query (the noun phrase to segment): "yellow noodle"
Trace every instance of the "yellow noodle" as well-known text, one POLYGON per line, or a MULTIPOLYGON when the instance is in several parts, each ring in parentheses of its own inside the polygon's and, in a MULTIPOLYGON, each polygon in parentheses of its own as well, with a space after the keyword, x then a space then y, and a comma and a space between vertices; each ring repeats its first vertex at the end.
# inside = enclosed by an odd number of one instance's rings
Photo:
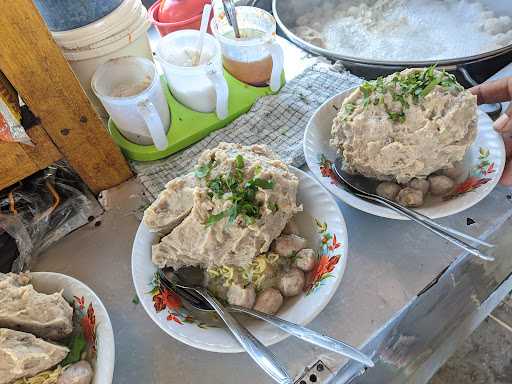
POLYGON ((30 378, 24 378, 16 380, 13 384, 56 384, 59 378, 62 373, 62 368, 59 366, 53 370, 45 371, 38 374, 30 378))

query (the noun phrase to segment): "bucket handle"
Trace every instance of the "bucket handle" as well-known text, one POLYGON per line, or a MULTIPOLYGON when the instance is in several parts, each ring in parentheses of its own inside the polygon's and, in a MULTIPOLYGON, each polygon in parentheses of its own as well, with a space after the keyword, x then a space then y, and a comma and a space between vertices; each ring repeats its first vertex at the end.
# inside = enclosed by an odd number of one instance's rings
POLYGON ((136 107, 138 112, 145 122, 153 141, 156 148, 161 151, 166 149, 168 146, 168 142, 166 134, 164 125, 158 112, 156 108, 152 102, 146 99, 137 103, 136 107))
POLYGON ((216 114, 219 119, 223 120, 228 117, 228 107, 229 91, 227 83, 223 75, 223 73, 213 62, 209 62, 207 66, 206 73, 207 76, 213 84, 215 88, 216 96, 216 114))
POLYGON ((271 55, 272 59, 272 69, 270 81, 270 88, 273 92, 277 92, 281 87, 281 80, 284 64, 284 56, 283 49, 274 38, 273 40, 265 44, 266 49, 268 50, 271 55))

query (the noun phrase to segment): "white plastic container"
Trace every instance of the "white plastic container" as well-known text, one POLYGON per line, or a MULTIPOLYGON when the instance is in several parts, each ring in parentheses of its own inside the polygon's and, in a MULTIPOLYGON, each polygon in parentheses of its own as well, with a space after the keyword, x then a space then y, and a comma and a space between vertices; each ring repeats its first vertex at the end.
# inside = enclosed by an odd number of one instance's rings
POLYGON ((169 109, 156 68, 153 62, 145 58, 132 56, 112 59, 99 66, 92 79, 91 85, 92 89, 101 101, 123 136, 133 143, 144 145, 155 145, 159 150, 163 150, 168 146, 167 133, 171 122, 169 109))
POLYGON ((52 35, 56 42, 60 46, 62 51, 78 78, 87 95, 95 105, 99 113, 105 118, 107 114, 94 94, 91 88, 91 79, 98 66, 113 58, 127 56, 134 56, 145 57, 152 60, 152 52, 147 32, 151 25, 147 17, 147 11, 140 0, 124 0, 120 6, 108 15, 86 26, 67 31, 53 32, 52 35))
POLYGON ((223 75, 223 70, 220 46, 216 39, 210 35, 206 34, 204 39, 202 55, 199 65, 192 66, 191 57, 195 53, 199 34, 198 30, 181 30, 169 34, 161 39, 156 50, 156 58, 161 65, 167 79, 169 87, 174 97, 182 104, 196 111, 206 113, 215 111, 219 119, 225 119, 228 114, 228 100, 229 92, 226 80, 223 75))

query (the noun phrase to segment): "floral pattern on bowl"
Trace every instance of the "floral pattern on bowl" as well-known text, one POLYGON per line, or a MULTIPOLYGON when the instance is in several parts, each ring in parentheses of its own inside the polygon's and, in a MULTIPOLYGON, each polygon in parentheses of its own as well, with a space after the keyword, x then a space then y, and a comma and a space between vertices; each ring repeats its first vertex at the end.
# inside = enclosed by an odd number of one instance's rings
POLYGON ((491 175, 495 173, 495 163, 488 159, 491 153, 489 149, 481 147, 479 153, 479 163, 470 169, 470 174, 466 180, 456 186, 452 193, 444 197, 444 200, 450 200, 466 193, 474 191, 483 185, 486 184, 492 180, 491 175))

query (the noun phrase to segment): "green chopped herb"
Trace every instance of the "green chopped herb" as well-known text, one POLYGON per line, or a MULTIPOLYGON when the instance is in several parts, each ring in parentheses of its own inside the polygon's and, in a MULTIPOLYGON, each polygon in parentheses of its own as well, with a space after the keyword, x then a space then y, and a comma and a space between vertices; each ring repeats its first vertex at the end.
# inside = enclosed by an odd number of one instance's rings
POLYGON ((81 360, 81 356, 87 345, 87 344, 83 335, 81 331, 80 333, 73 335, 68 346, 70 351, 66 357, 61 363, 62 366, 64 366, 75 363, 81 360))
POLYGON ((248 187, 255 186, 264 189, 273 189, 274 185, 274 181, 272 180, 267 180, 259 178, 254 178, 246 183, 246 184, 248 187))
POLYGON ((238 154, 235 159, 235 163, 237 168, 239 169, 243 169, 244 167, 244 161, 243 157, 239 154, 238 154))
POLYGON ((200 165, 195 171, 195 176, 198 178, 203 178, 208 177, 212 169, 215 165, 215 161, 214 160, 210 160, 210 162, 205 164, 200 165))
POLYGON ((216 223, 222 219, 226 216, 227 211, 223 211, 217 214, 213 214, 208 217, 206 224, 208 226, 210 226, 216 223))
MULTIPOLYGON (((404 123, 406 116, 406 112, 410 107, 411 102, 415 104, 432 92, 438 85, 451 92, 459 92, 464 89, 457 81, 454 75, 450 74, 445 71, 437 71, 435 64, 422 71, 415 71, 405 75, 397 73, 388 79, 380 77, 376 80, 364 82, 359 88, 363 96, 360 102, 362 106, 366 108, 372 105, 376 106, 380 104, 384 104, 389 117, 392 121, 404 123), (388 93, 391 95, 393 101, 400 103, 400 111, 390 111, 389 106, 385 105, 384 95, 388 93)), ((346 112, 342 119, 346 119, 346 112)))
POLYGON ((392 121, 397 122, 404 123, 406 119, 405 113, 403 111, 397 112, 390 111, 388 114, 389 117, 392 121))
MULTIPOLYGON (((241 155, 237 155, 235 159, 235 168, 229 175, 220 175, 208 181, 208 196, 231 201, 232 205, 224 211, 209 216, 205 225, 209 226, 215 224, 226 216, 228 224, 233 224, 236 220, 238 216, 241 216, 246 224, 252 224, 254 220, 260 217, 260 204, 256 199, 256 193, 259 188, 264 189, 273 189, 274 185, 274 181, 256 177, 244 182, 244 173, 245 161, 241 155)), ((258 165, 260 171, 262 167, 258 165)))
POLYGON ((278 211, 279 208, 278 207, 277 203, 273 202, 269 202, 268 204, 268 208, 274 213, 278 211))
POLYGON ((136 295, 135 295, 132 300, 132 303, 136 305, 138 305, 140 302, 139 297, 136 295))
POLYGON ((254 169, 254 175, 256 175, 256 176, 260 174, 262 170, 261 164, 260 166, 259 164, 255 166, 254 169))

